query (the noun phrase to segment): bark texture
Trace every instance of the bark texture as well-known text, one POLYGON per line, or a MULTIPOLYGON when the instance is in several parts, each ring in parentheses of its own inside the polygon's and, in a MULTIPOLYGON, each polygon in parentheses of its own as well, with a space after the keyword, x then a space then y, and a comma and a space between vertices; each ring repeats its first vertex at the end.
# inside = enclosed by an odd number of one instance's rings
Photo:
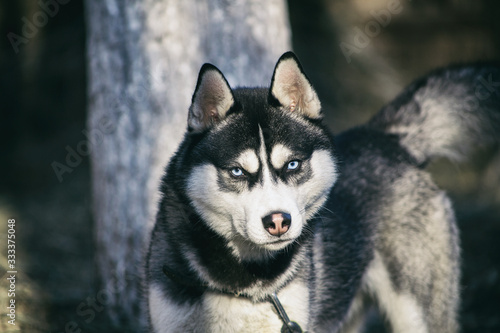
POLYGON ((106 309, 115 324, 138 328, 143 318, 140 296, 144 258, 151 228, 154 222, 158 197, 159 180, 168 161, 181 139, 186 126, 187 113, 199 69, 204 62, 212 63, 221 69, 232 86, 264 86, 269 84, 274 64, 280 55, 291 48, 287 6, 285 0, 215 0, 207 1, 185 0, 86 0, 88 76, 88 136, 91 147, 94 222, 98 272, 102 295, 106 294, 106 309))

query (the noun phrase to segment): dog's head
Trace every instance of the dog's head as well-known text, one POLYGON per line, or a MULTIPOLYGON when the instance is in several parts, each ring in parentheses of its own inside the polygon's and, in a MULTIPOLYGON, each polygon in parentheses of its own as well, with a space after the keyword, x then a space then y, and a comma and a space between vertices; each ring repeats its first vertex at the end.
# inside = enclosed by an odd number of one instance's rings
POLYGON ((283 249, 295 241, 307 228, 307 221, 315 214, 325 201, 337 177, 331 137, 321 123, 321 105, 317 96, 294 54, 289 51, 280 58, 275 68, 270 88, 244 88, 232 89, 220 71, 212 65, 206 64, 201 68, 188 119, 189 143, 183 155, 187 174, 184 189, 193 207, 211 229, 226 239, 236 255, 242 258, 250 258, 283 249))

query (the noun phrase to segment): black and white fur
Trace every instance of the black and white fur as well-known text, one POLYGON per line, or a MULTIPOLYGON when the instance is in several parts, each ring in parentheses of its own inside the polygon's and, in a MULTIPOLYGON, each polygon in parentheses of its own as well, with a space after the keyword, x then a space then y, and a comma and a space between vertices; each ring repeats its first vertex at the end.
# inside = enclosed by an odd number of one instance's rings
POLYGON ((435 72, 413 84, 382 110, 367 124, 333 137, 322 123, 320 101, 295 56, 289 51, 278 60, 270 88, 230 88, 222 73, 214 66, 206 64, 201 69, 189 112, 188 129, 183 142, 169 164, 161 188, 163 194, 151 242, 147 264, 147 292, 150 323, 152 332, 280 332, 283 323, 267 298, 275 291, 289 317, 308 332, 357 332, 362 329, 364 311, 372 304, 376 304, 394 332, 458 332, 456 315, 459 302, 459 238, 452 207, 446 194, 437 187, 423 167, 434 156, 454 156, 468 146, 496 138, 500 125, 500 94, 498 87, 485 98, 477 98, 483 80, 493 74, 493 81, 500 79, 500 68, 496 66, 456 67, 435 72))

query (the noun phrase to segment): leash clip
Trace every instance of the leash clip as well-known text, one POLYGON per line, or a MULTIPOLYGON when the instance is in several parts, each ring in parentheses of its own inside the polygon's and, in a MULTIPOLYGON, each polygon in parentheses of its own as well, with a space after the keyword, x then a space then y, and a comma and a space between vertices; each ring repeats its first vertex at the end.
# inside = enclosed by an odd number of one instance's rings
POLYGON ((283 322, 283 325, 281 329, 281 333, 301 333, 303 332, 300 326, 295 322, 290 320, 287 314, 278 298, 276 293, 274 291, 269 297, 269 298, 271 302, 274 306, 277 312, 283 322))

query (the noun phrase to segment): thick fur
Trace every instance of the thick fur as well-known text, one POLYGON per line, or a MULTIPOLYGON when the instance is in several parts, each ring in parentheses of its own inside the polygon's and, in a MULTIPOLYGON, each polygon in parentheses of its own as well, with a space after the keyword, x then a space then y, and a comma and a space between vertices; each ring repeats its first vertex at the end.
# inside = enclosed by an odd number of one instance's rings
POLYGON ((436 155, 455 157, 472 145, 497 139, 500 128, 500 91, 494 83, 500 81, 500 68, 494 65, 457 67, 441 70, 415 82, 367 124, 333 137, 321 122, 321 103, 293 53, 286 53, 277 62, 270 88, 230 88, 221 72, 211 64, 202 66, 188 116, 188 133, 169 165, 161 187, 163 193, 147 259, 147 291, 151 332, 281 332, 282 322, 267 297, 276 291, 289 317, 308 332, 357 332, 362 330, 365 311, 375 304, 393 332, 456 332, 459 301, 460 257, 458 232, 450 201, 422 167, 436 155), (263 224, 264 217, 277 213, 289 214, 291 222, 284 234, 272 235, 263 224))

